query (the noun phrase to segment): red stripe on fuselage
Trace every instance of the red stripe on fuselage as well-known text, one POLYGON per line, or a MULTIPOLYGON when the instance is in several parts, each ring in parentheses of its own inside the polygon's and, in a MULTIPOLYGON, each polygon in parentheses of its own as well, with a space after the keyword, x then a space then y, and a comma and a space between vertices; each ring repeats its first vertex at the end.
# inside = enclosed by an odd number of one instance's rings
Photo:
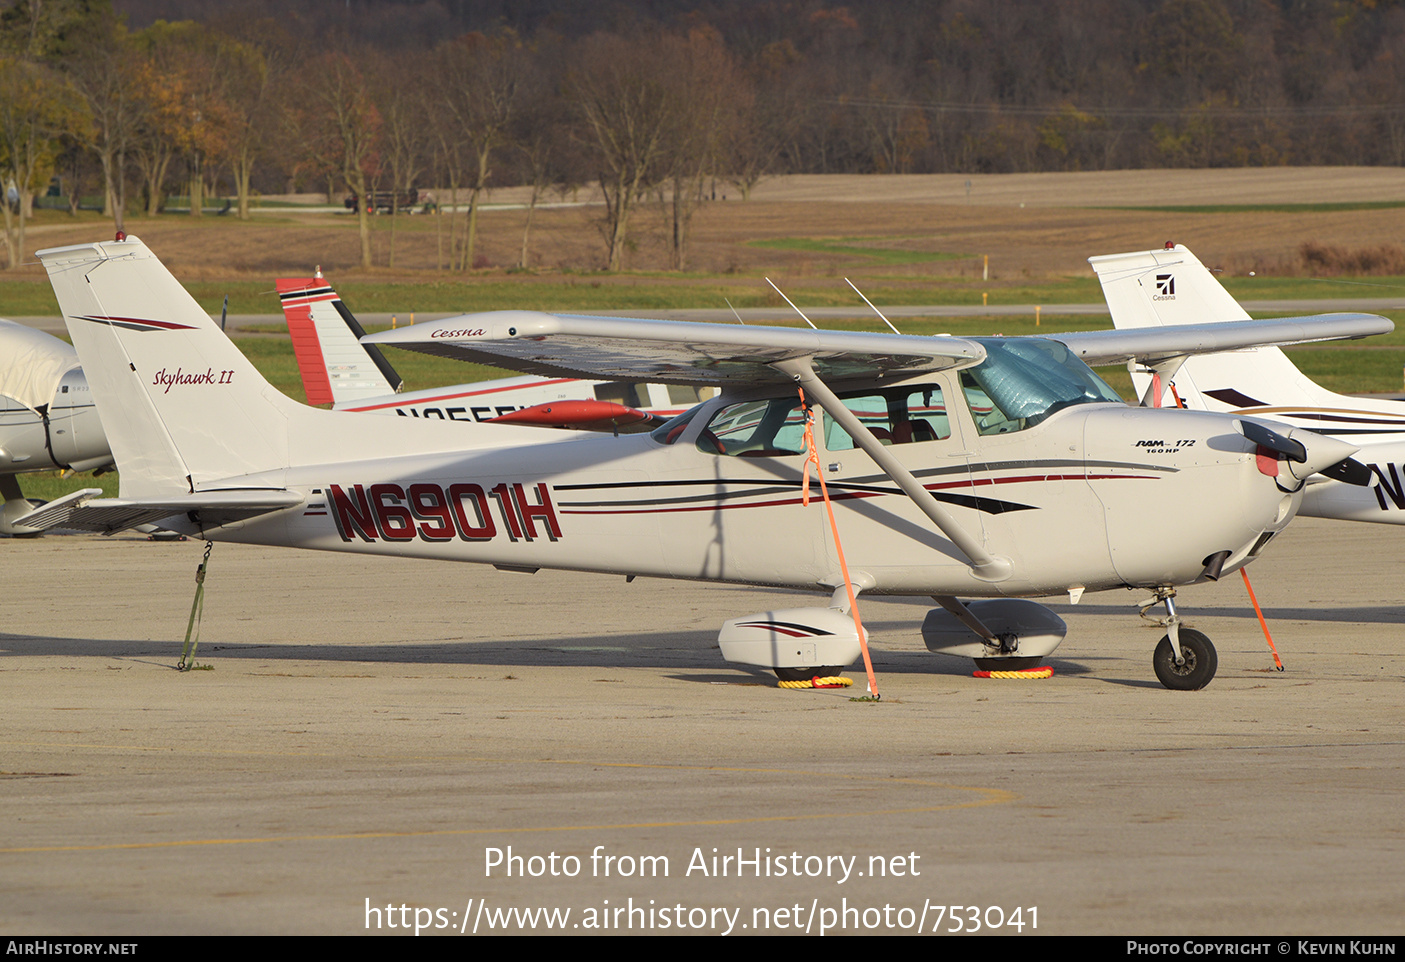
MULTIPOLYGON (((560 509, 561 514, 594 515, 654 513, 674 513, 723 510, 760 507, 785 506, 803 503, 802 498, 797 496, 792 498, 755 502, 724 504, 712 504, 681 507, 658 508, 598 509, 560 509)), ((928 491, 965 487, 973 488, 978 485, 1076 480, 1156 480, 1156 476, 1114 475, 1037 475, 994 479, 987 478, 937 484, 923 485, 928 491)), ((901 492, 846 492, 830 496, 832 501, 869 498, 897 494, 901 492)))
POLYGON ((561 378, 528 384, 462 392, 442 395, 410 401, 403 400, 345 409, 350 411, 361 412, 372 411, 398 407, 409 407, 453 399, 535 388, 558 384, 569 383, 577 379, 561 378))

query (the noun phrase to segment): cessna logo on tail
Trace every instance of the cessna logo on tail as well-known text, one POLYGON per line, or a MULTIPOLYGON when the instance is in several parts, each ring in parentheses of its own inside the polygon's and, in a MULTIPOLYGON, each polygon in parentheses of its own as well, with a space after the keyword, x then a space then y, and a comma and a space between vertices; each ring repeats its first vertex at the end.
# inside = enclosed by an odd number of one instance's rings
POLYGON ((1157 292, 1152 299, 1157 301, 1174 299, 1175 295, 1175 288, 1174 275, 1169 274, 1158 274, 1156 277, 1156 288, 1157 292))

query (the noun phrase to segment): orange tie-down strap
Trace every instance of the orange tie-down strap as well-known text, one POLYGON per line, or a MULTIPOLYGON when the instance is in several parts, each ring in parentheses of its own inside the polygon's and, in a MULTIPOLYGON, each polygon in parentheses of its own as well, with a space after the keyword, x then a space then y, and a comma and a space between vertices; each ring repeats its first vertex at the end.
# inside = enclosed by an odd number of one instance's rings
MULTIPOLYGON (((880 697, 872 664, 865 631, 862 625, 856 597, 845 559, 828 491, 813 435, 813 412, 806 402, 803 388, 799 388, 799 396, 805 416, 804 439, 808 454, 806 464, 813 464, 817 473, 827 514, 847 592, 848 600, 862 651, 868 682, 868 690, 875 699, 880 697)), ((802 505, 809 507, 809 474, 808 467, 804 470, 802 486, 802 505)))

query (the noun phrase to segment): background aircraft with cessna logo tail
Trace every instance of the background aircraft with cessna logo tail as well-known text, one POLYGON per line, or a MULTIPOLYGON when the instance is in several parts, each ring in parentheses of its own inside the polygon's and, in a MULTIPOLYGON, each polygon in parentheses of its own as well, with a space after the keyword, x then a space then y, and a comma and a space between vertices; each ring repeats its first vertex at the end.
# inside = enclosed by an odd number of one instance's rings
POLYGON ((305 407, 275 392, 148 249, 133 237, 39 252, 93 389, 121 474, 120 497, 92 501, 95 491, 75 492, 20 520, 106 532, 149 521, 207 539, 484 563, 523 573, 545 568, 778 586, 832 593, 829 605, 767 612, 729 621, 718 638, 725 658, 807 678, 853 662, 862 644, 850 592, 934 596, 939 603, 922 625, 928 647, 1013 669, 1050 653, 1066 632, 1057 614, 1027 598, 1126 587, 1149 589, 1166 608, 1168 630, 1152 659, 1168 688, 1201 688, 1215 674, 1216 652, 1204 635, 1179 625, 1174 588, 1222 575, 1249 562, 1295 515, 1307 477, 1348 460, 1355 447, 1295 428, 1286 436, 1252 420, 1211 413, 1127 406, 1084 362, 1105 363, 1389 331, 1388 319, 1357 315, 1024 338, 937 337, 564 316, 519 310, 474 314, 373 335, 369 340, 506 366, 537 375, 721 387, 722 393, 646 434, 619 435, 369 417, 305 407), (834 529, 807 499, 813 462, 837 511, 834 529))
MULTIPOLYGON (((1151 403, 1251 416, 1319 432, 1357 445, 1368 474, 1352 478, 1319 474, 1308 480, 1299 514, 1307 516, 1405 525, 1405 401, 1383 398, 1362 398, 1332 393, 1303 375, 1278 347, 1262 346, 1231 353, 1170 360, 1154 367, 1136 366, 1132 375, 1137 391, 1151 403)), ((1088 259, 1100 279, 1116 328, 1144 330, 1196 322, 1231 322, 1249 320, 1249 316, 1194 254, 1178 244, 1163 249, 1094 257, 1088 259)))
POLYGON ((332 409, 459 421, 508 423, 590 430, 644 432, 716 393, 716 389, 676 384, 651 384, 527 376, 498 379, 398 394, 403 381, 378 348, 360 343, 364 329, 318 270, 312 278, 280 279, 276 282, 309 404, 332 404, 332 409))

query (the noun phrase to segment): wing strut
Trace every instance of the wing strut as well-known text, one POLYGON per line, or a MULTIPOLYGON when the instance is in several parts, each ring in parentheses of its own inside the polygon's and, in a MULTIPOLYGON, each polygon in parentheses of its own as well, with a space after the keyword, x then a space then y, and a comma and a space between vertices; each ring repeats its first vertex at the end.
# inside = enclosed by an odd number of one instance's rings
POLYGON ((1164 388, 1178 372, 1188 358, 1188 354, 1176 356, 1142 360, 1135 358, 1128 360, 1127 367, 1129 374, 1149 373, 1153 375, 1152 380, 1138 403, 1142 407, 1160 407, 1164 388))
POLYGON ((980 543, 958 524, 921 484, 823 382, 815 373, 811 358, 803 357, 774 362, 773 367, 794 378, 851 437, 929 518, 938 529, 965 555, 974 576, 981 581, 998 582, 1011 577, 1012 568, 1008 559, 989 554, 980 543))

